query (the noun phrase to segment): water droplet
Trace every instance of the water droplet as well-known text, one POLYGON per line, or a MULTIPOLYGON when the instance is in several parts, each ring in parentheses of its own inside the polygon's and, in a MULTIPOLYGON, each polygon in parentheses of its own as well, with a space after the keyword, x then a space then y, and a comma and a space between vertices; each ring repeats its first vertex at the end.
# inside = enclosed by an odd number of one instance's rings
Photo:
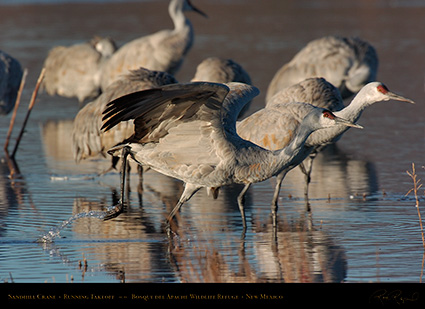
POLYGON ((96 218, 102 220, 103 220, 108 213, 108 211, 90 211, 88 212, 84 212, 78 213, 74 215, 67 220, 63 221, 60 225, 53 227, 46 233, 40 237, 38 238, 36 242, 45 243, 53 242, 55 238, 60 237, 60 232, 66 227, 76 220, 83 218, 96 218))

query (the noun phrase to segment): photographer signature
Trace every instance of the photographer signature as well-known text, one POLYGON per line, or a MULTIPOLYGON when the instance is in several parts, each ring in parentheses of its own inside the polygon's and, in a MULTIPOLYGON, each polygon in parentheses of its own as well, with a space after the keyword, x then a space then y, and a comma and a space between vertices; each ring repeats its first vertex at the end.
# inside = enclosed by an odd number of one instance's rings
POLYGON ((401 305, 410 302, 414 302, 419 300, 419 293, 417 292, 413 292, 412 294, 408 295, 404 295, 402 290, 395 290, 389 291, 385 289, 381 289, 376 291, 370 296, 369 301, 371 303, 380 303, 383 305, 390 303, 395 303, 399 305, 401 305))

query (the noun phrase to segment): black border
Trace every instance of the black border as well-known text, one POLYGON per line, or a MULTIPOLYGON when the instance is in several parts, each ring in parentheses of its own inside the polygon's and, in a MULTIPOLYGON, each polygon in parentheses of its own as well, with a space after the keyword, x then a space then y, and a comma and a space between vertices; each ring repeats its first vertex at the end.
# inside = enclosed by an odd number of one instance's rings
POLYGON ((375 283, 290 284, 163 284, 159 283, 127 284, 58 283, 35 284, 5 283, 0 286, 0 303, 12 306, 29 304, 33 305, 60 304, 76 305, 91 304, 101 305, 106 304, 156 305, 163 304, 184 304, 189 303, 198 304, 262 304, 269 305, 273 304, 294 305, 322 304, 349 305, 373 305, 373 307, 404 306, 425 306, 425 286, 421 284, 375 283))

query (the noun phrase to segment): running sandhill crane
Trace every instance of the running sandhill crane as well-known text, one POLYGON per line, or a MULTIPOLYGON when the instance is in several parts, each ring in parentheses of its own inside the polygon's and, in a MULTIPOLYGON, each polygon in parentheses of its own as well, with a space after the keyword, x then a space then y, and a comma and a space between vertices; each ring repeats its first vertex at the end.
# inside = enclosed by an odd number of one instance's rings
POLYGON ((21 81, 23 73, 22 68, 20 64, 17 60, 6 53, 0 50, 0 114, 8 114, 14 107, 21 81))
MULTIPOLYGON (((130 94, 109 103, 104 116, 102 129, 108 131, 123 121, 134 119, 134 135, 121 144, 107 151, 114 156, 121 156, 124 163, 128 155, 140 165, 147 166, 163 174, 182 180, 186 185, 178 202, 168 217, 168 224, 184 203, 202 187, 215 188, 234 183, 244 184, 245 186, 237 198, 245 231, 246 225, 243 202, 245 194, 252 183, 263 181, 278 174, 288 166, 300 163, 299 157, 302 146, 310 134, 316 130, 341 124, 349 126, 358 126, 335 116, 329 111, 306 104, 306 109, 310 108, 310 113, 304 118, 298 130, 286 147, 276 151, 269 151, 241 138, 236 132, 236 119, 243 106, 260 92, 253 86, 240 83, 223 84, 202 82, 195 83, 168 85, 158 88, 130 94)), ((297 109, 299 104, 290 103, 286 105, 287 110, 297 109)))
MULTIPOLYGON (((276 99, 269 100, 266 104, 266 107, 275 104, 279 104, 287 102, 303 102, 311 104, 318 107, 326 108, 333 112, 338 111, 344 108, 344 102, 338 89, 323 78, 308 78, 279 92, 276 96, 276 99)), ((302 172, 305 176, 305 185, 304 192, 307 208, 308 211, 310 208, 308 200, 308 188, 311 181, 311 176, 313 161, 319 151, 321 151, 326 145, 316 146, 310 154, 299 166, 302 172)), ((240 134, 246 134, 249 126, 252 125, 248 119, 240 128, 240 129, 245 132, 240 134)), ((273 142, 266 139, 262 145, 264 148, 273 148, 272 144, 273 142)))
POLYGON ((153 34, 136 39, 122 46, 118 50, 111 58, 105 66, 103 70, 101 84, 103 90, 121 75, 127 73, 128 70, 143 67, 152 70, 167 72, 171 74, 175 74, 181 65, 185 56, 192 46, 194 37, 192 24, 183 12, 188 11, 194 11, 206 17, 204 13, 193 6, 189 0, 171 0, 169 6, 169 12, 174 24, 174 30, 162 30, 153 34))
MULTIPOLYGON (((335 93, 330 85, 323 84, 320 79, 312 79, 277 93, 268 103, 266 107, 262 109, 237 124, 237 132, 241 137, 265 148, 271 150, 280 149, 288 145, 301 124, 303 119, 310 110, 303 104, 299 104, 290 112, 286 110, 285 102, 296 100, 298 95, 300 100, 312 99, 310 103, 323 106, 342 106, 341 98, 337 96, 332 99, 335 93), (303 90, 296 96, 296 89, 303 90), (315 84, 312 88, 306 86, 315 84)), ((353 99, 348 106, 333 113, 337 116, 352 122, 356 122, 367 107, 377 102, 393 100, 402 101, 410 103, 414 103, 413 101, 392 92, 383 84, 379 82, 372 82, 363 87, 353 99)), ((319 147, 327 144, 336 142, 350 127, 338 125, 333 127, 320 130, 312 133, 308 138, 300 151, 304 156, 301 161, 308 157, 310 153, 319 147)), ((277 208, 278 198, 281 185, 286 173, 291 170, 295 166, 289 166, 285 169, 281 170, 277 177, 277 181, 272 202, 272 208, 277 208)), ((310 177, 312 160, 310 166, 307 170, 307 177, 310 177)), ((310 210, 308 202, 307 203, 307 210, 310 210)), ((306 192, 308 189, 308 183, 306 183, 306 192)))
POLYGON ((339 89, 343 98, 347 98, 356 93, 365 85, 370 82, 375 81, 378 68, 378 57, 374 47, 367 42, 357 38, 353 38, 333 36, 328 36, 311 41, 294 56, 291 61, 281 67, 274 76, 268 88, 266 96, 266 103, 276 93, 281 90, 308 78, 313 77, 322 77, 339 89))
MULTIPOLYGON (((133 121, 122 122, 107 132, 102 132, 100 128, 102 124, 102 113, 106 107, 107 103, 117 98, 130 93, 147 89, 154 88, 173 83, 177 83, 174 77, 168 73, 148 70, 144 68, 140 68, 130 72, 111 84, 98 98, 88 104, 78 112, 74 120, 72 136, 72 150, 74 158, 77 163, 81 160, 101 154, 106 156, 106 151, 130 137, 134 131, 133 121)), ((114 168, 117 162, 116 158, 112 158, 112 167, 114 168)))
MULTIPOLYGON (((242 66, 231 59, 225 59, 217 57, 210 57, 203 60, 197 67, 195 75, 191 81, 194 82, 201 81, 208 82, 223 83, 238 82, 247 84, 251 86, 251 79, 249 75, 242 66)), ((241 119, 249 108, 251 101, 245 105, 239 116, 241 119)))
POLYGON ((50 95, 57 95, 71 98, 76 96, 81 104, 87 99, 95 99, 100 93, 100 78, 101 68, 116 50, 116 44, 109 38, 94 37, 91 41, 77 44, 68 47, 62 46, 58 46, 49 51, 48 55, 44 62, 45 74, 42 84, 42 88, 50 95))

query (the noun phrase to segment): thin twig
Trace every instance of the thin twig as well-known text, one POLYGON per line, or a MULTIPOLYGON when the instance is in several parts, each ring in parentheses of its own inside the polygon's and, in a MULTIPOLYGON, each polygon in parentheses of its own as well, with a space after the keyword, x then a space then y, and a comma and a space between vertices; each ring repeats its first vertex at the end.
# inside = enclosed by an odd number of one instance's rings
POLYGON ((424 268, 425 254, 425 240, 424 233, 419 205, 419 201, 418 192, 421 187, 422 187, 421 181, 422 180, 417 178, 417 175, 415 169, 415 165, 416 164, 412 163, 412 172, 406 171, 406 172, 413 181, 413 188, 409 190, 406 194, 406 196, 412 192, 414 193, 416 205, 415 205, 417 210, 419 221, 421 231, 422 239, 423 246, 424 250, 423 254, 421 272, 419 282, 422 283, 422 280, 424 268))
POLYGON ((419 205, 419 201, 418 192, 421 187, 422 187, 421 181, 422 180, 417 178, 417 175, 415 169, 415 165, 416 164, 412 163, 412 172, 406 171, 407 174, 412 178, 414 187, 405 194, 407 195, 411 193, 413 191, 415 197, 417 213, 418 213, 419 221, 421 230, 423 246, 425 251, 425 240, 424 233, 419 205))
POLYGON ((8 151, 6 149, 5 154, 5 160, 8 166, 9 170, 9 175, 10 179, 13 179, 17 177, 21 174, 17 163, 14 158, 11 158, 8 151))
POLYGON ((22 92, 23 92, 24 87, 28 70, 25 68, 21 79, 20 86, 18 91, 13 113, 11 118, 9 127, 5 142, 4 147, 5 152, 8 153, 8 147, 11 135, 13 129, 18 108, 20 104, 22 92))
POLYGON ((46 68, 43 68, 37 81, 37 83, 33 92, 31 99, 26 116, 23 123, 21 130, 17 139, 15 147, 12 153, 11 158, 14 158, 21 140, 28 120, 36 99, 38 92, 39 88, 44 77, 45 69, 46 68))

